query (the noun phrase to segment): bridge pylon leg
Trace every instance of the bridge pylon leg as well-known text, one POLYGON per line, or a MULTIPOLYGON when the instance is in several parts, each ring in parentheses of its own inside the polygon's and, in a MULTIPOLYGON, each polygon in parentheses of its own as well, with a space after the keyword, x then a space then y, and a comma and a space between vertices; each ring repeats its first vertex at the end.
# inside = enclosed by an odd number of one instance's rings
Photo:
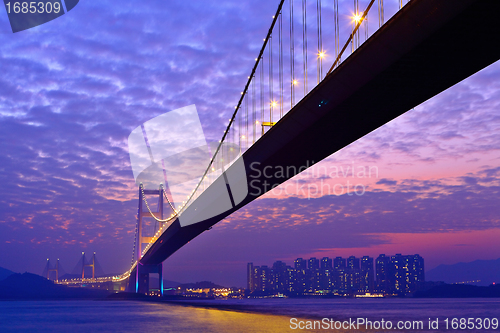
POLYGON ((143 294, 149 294, 150 287, 149 284, 149 275, 152 273, 158 274, 159 279, 158 284, 158 288, 161 296, 163 296, 163 286, 162 263, 157 265, 144 265, 139 263, 136 270, 135 285, 135 292, 143 294))

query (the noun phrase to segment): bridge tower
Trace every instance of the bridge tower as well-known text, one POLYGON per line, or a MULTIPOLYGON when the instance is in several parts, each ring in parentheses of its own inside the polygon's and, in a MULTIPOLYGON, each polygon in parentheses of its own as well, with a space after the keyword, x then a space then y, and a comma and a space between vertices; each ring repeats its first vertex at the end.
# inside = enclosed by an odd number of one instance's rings
POLYGON ((162 263, 155 265, 146 265, 139 262, 147 245, 152 242, 153 237, 144 235, 145 223, 144 219, 149 218, 155 218, 163 220, 164 213, 164 209, 163 205, 164 201, 164 190, 161 184, 158 190, 152 190, 144 189, 142 184, 139 185, 139 199, 138 220, 135 257, 138 263, 135 272, 135 276, 131 276, 130 284, 130 288, 137 293, 147 294, 149 291, 149 274, 153 273, 158 274, 159 282, 159 286, 158 286, 161 296, 163 296, 163 286, 162 263), (156 211, 151 211, 145 196, 158 196, 158 203, 156 211))
POLYGON ((57 283, 59 276, 59 260, 58 258, 56 264, 55 268, 51 269, 49 259, 47 259, 47 279, 50 279, 50 274, 51 272, 55 272, 56 274, 55 280, 57 283))
POLYGON ((82 257, 83 255, 82 262, 82 280, 84 279, 85 275, 85 268, 87 267, 91 267, 92 269, 92 279, 95 279, 95 258, 96 254, 95 252, 93 253, 92 262, 88 264, 85 263, 85 254, 86 253, 82 252, 82 257))

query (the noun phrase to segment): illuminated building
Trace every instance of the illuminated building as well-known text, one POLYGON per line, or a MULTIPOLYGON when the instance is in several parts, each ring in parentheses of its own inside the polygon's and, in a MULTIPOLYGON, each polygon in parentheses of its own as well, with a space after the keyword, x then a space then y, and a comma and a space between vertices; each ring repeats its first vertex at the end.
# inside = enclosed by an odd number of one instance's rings
POLYGON ((251 290, 249 291, 253 291, 255 290, 254 285, 254 270, 253 263, 248 263, 247 266, 247 289, 251 290))
POLYGON ((364 256, 361 260, 361 279, 360 284, 361 282, 360 289, 362 291, 369 292, 373 292, 374 290, 374 263, 373 258, 372 258, 368 256, 364 256))

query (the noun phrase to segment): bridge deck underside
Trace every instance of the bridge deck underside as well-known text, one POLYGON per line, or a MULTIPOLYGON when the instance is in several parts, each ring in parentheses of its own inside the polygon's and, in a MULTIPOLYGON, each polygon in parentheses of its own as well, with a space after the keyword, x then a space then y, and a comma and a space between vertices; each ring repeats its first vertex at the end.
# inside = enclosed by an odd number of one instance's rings
MULTIPOLYGON (((267 166, 292 166, 299 167, 318 162, 423 102, 500 59, 500 27, 497 16, 500 11, 500 0, 412 0, 315 88, 243 155, 248 181, 259 179, 262 186, 264 180, 272 184, 282 183, 289 178, 270 178, 264 179, 249 167, 252 162, 260 162, 260 170, 267 166)), ((192 239, 213 225, 258 197, 251 192, 240 204, 225 213, 193 225, 181 228, 177 220, 162 235, 141 260, 145 264, 159 264, 192 239)))

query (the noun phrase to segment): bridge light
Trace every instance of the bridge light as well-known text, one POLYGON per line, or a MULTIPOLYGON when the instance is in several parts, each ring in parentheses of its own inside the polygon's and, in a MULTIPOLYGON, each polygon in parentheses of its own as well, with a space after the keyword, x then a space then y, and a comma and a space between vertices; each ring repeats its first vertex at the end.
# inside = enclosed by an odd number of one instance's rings
POLYGON ((364 13, 361 12, 356 14, 355 14, 352 19, 353 19, 354 22, 359 23, 363 20, 362 14, 364 13))
POLYGON ((298 81, 297 80, 293 80, 292 83, 293 85, 297 85, 298 83, 298 81))
POLYGON ((277 102, 276 101, 272 101, 271 104, 272 107, 276 107, 277 106, 277 102))
POLYGON ((319 58, 324 58, 325 57, 325 53, 326 52, 322 51, 318 53, 319 58))

